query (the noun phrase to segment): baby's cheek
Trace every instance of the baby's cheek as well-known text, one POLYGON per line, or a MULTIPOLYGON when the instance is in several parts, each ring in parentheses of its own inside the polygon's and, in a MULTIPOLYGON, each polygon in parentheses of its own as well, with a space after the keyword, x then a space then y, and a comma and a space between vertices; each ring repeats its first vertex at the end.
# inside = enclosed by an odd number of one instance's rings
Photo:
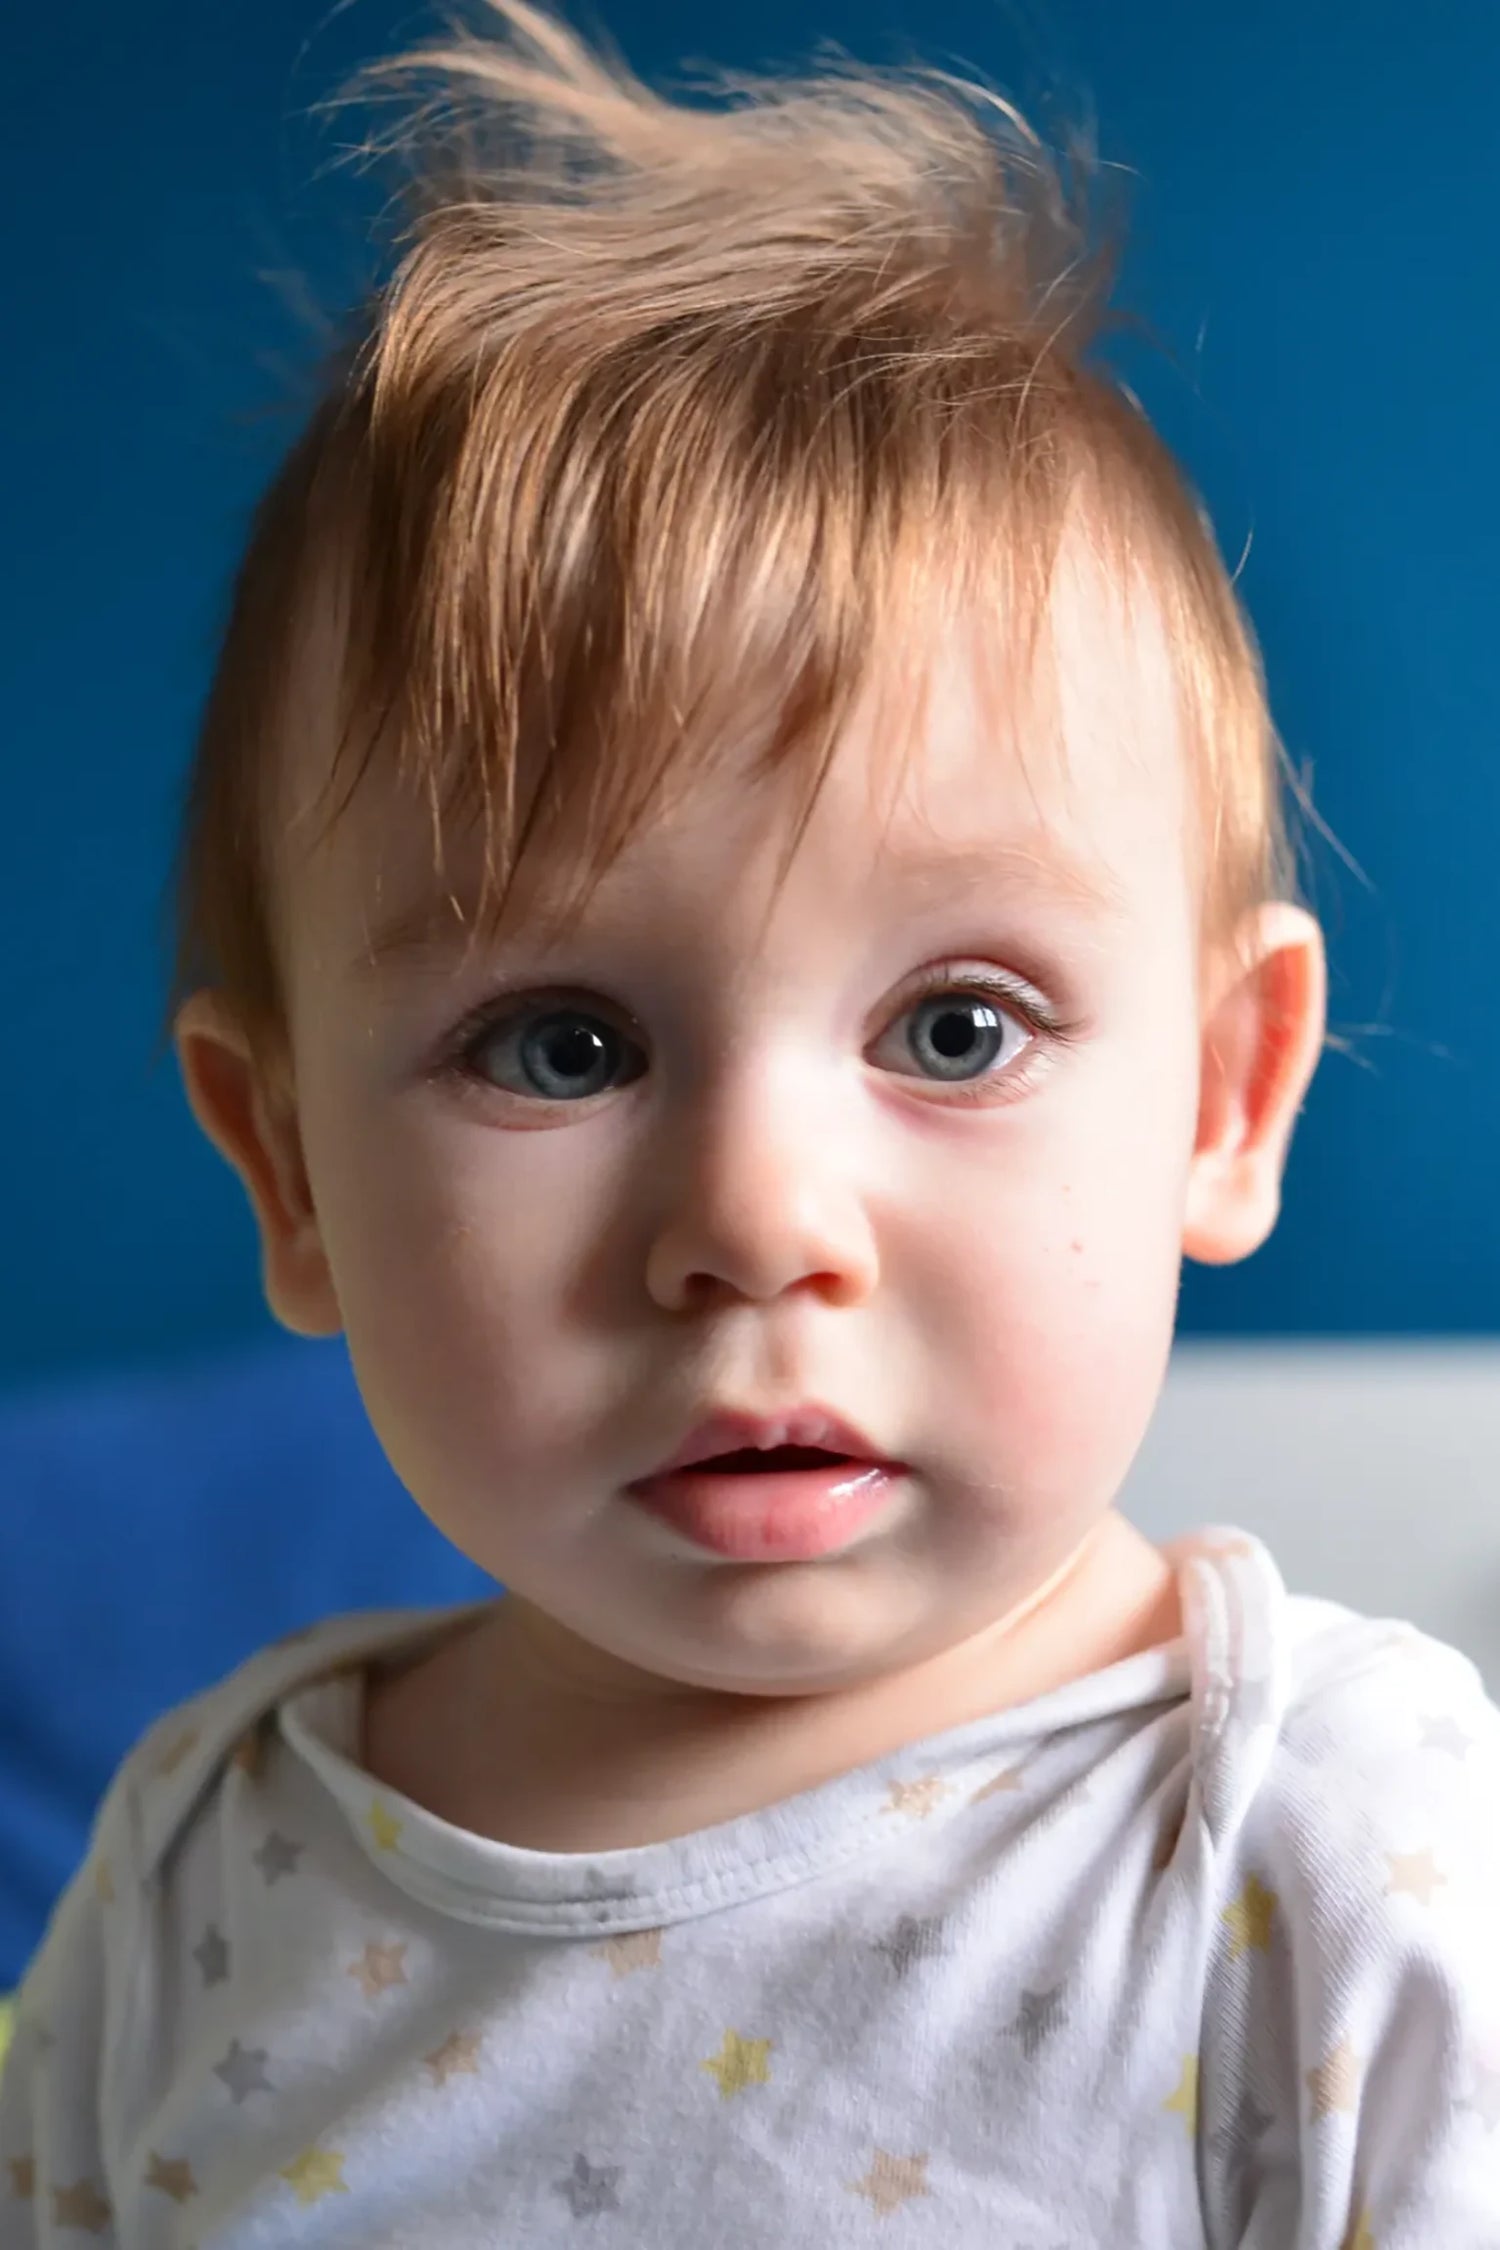
POLYGON ((1147 1228, 1124 1209, 1091 1212, 1077 1208, 1079 1198, 1062 1198, 1061 1224, 1012 1229, 1006 1257, 996 1260, 982 1296, 976 1291, 965 1310, 966 1345, 955 1330, 951 1346, 970 1360, 967 1394, 978 1405, 984 1441, 1003 1468, 1008 1487, 1028 1505, 1043 1508, 1105 1505, 1114 1497, 1153 1410, 1171 1339, 1179 1260, 1159 1226, 1147 1228))

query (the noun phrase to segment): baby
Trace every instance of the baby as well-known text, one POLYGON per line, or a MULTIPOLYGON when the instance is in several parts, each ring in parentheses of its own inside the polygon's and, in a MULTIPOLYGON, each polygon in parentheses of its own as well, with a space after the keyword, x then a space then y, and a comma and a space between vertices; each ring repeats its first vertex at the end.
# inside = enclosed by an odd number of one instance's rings
POLYGON ((1253 645, 1207 527, 1140 413, 1090 360, 1105 279, 1058 168, 993 96, 935 76, 861 73, 737 85, 718 106, 663 101, 522 0, 493 0, 493 32, 383 69, 437 82, 413 129, 419 183, 399 262, 255 522, 202 732, 182 852, 177 1044, 193 1109, 252 1200, 271 1308, 296 1333, 345 1336, 374 1428, 418 1506, 505 1591, 473 1608, 347 1615, 264 1652, 152 1729, 120 1770, 24 1988, 0 2109, 0 2244, 187 2250, 897 2245, 924 2250, 1477 2250, 1500 2242, 1500 1721, 1467 1661, 1416 1633, 1288 1593, 1256 1538, 1213 1529, 1159 1552, 1115 1507, 1163 1378, 1181 1261, 1244 1258, 1274 1226, 1285 1147, 1323 1039, 1321 938, 1289 893, 1274 741, 1253 645))

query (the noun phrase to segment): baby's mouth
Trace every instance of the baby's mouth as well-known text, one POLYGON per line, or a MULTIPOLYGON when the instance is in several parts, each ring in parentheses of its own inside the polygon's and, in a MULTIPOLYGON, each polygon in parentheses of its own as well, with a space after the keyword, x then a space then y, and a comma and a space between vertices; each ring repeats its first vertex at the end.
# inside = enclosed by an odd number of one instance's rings
POLYGON ((740 1446, 698 1456, 639 1480, 627 1488, 630 1499, 704 1555, 739 1564, 805 1563, 834 1554, 853 1543, 887 1510, 904 1478, 903 1465, 808 1444, 777 1444, 768 1446, 740 1446))
MULTIPOLYGON (((768 1475, 785 1472, 855 1465, 854 1457, 811 1446, 784 1445, 766 1449, 746 1447, 708 1457, 675 1474, 704 1474, 746 1476, 768 1475)), ((857 1464, 866 1468, 872 1465, 868 1460, 857 1464)))

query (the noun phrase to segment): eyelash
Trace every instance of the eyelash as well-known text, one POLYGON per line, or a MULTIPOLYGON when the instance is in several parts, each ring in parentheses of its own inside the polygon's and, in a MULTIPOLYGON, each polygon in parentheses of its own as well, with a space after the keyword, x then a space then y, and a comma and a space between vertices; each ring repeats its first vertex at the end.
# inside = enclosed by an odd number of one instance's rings
MULTIPOLYGON (((1079 1026, 1065 1018, 1026 980, 993 973, 978 973, 940 964, 920 975, 917 985, 890 1018, 887 1029, 924 1000, 945 994, 993 999, 1029 1031, 1034 1040, 1062 1047, 1077 1037, 1079 1026)), ((559 987, 556 994, 519 992, 511 996, 489 995, 462 1017, 448 1038, 431 1074, 438 1079, 453 1079, 483 1096, 504 1093, 474 1067, 474 1052, 484 1037, 546 1010, 550 1000, 561 1012, 575 1001, 575 988, 559 987)), ((940 1087, 948 1099, 973 1103, 999 1100, 998 1088, 1024 1076, 1025 1054, 998 1076, 965 1081, 916 1081, 940 1087)), ((542 1110, 550 1106, 544 1096, 535 1096, 530 1105, 542 1110)), ((634 1021, 626 1012, 605 1010, 628 1025, 634 1021)), ((576 995, 580 1013, 588 1013, 582 993, 576 995)), ((586 1108, 587 1100, 555 1106, 586 1108)))

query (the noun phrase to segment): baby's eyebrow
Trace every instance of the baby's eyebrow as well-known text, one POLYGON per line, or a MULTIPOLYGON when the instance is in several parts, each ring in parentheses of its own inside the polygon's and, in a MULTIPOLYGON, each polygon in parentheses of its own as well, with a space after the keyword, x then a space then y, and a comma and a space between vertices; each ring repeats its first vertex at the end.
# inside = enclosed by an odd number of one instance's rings
POLYGON ((421 898, 367 932, 366 943, 349 964, 354 975, 365 979, 387 969, 437 969, 447 965, 476 939, 472 920, 460 917, 449 900, 438 903, 421 898))
POLYGON ((1001 898, 1019 896, 1113 918, 1125 912, 1126 896, 1116 876, 1100 862, 1067 852, 1048 838, 1027 844, 1011 838, 989 840, 969 838, 963 845, 944 845, 941 840, 925 839, 919 844, 895 845, 888 842, 876 860, 871 879, 887 887, 897 885, 909 892, 992 888, 1001 898))
MULTIPOLYGON (((1116 878, 1102 864, 1068 853, 1046 838, 1030 845, 1009 839, 989 841, 970 839, 960 846, 925 838, 919 843, 884 845, 871 863, 871 881, 888 898, 898 893, 923 904, 932 894, 992 890, 1000 902, 1017 899, 1064 908, 1101 919, 1124 913, 1125 896, 1116 878)), ((420 897, 370 931, 365 947, 350 963, 355 976, 366 978, 387 969, 442 971, 476 938, 472 919, 461 918, 452 901, 420 897)))

